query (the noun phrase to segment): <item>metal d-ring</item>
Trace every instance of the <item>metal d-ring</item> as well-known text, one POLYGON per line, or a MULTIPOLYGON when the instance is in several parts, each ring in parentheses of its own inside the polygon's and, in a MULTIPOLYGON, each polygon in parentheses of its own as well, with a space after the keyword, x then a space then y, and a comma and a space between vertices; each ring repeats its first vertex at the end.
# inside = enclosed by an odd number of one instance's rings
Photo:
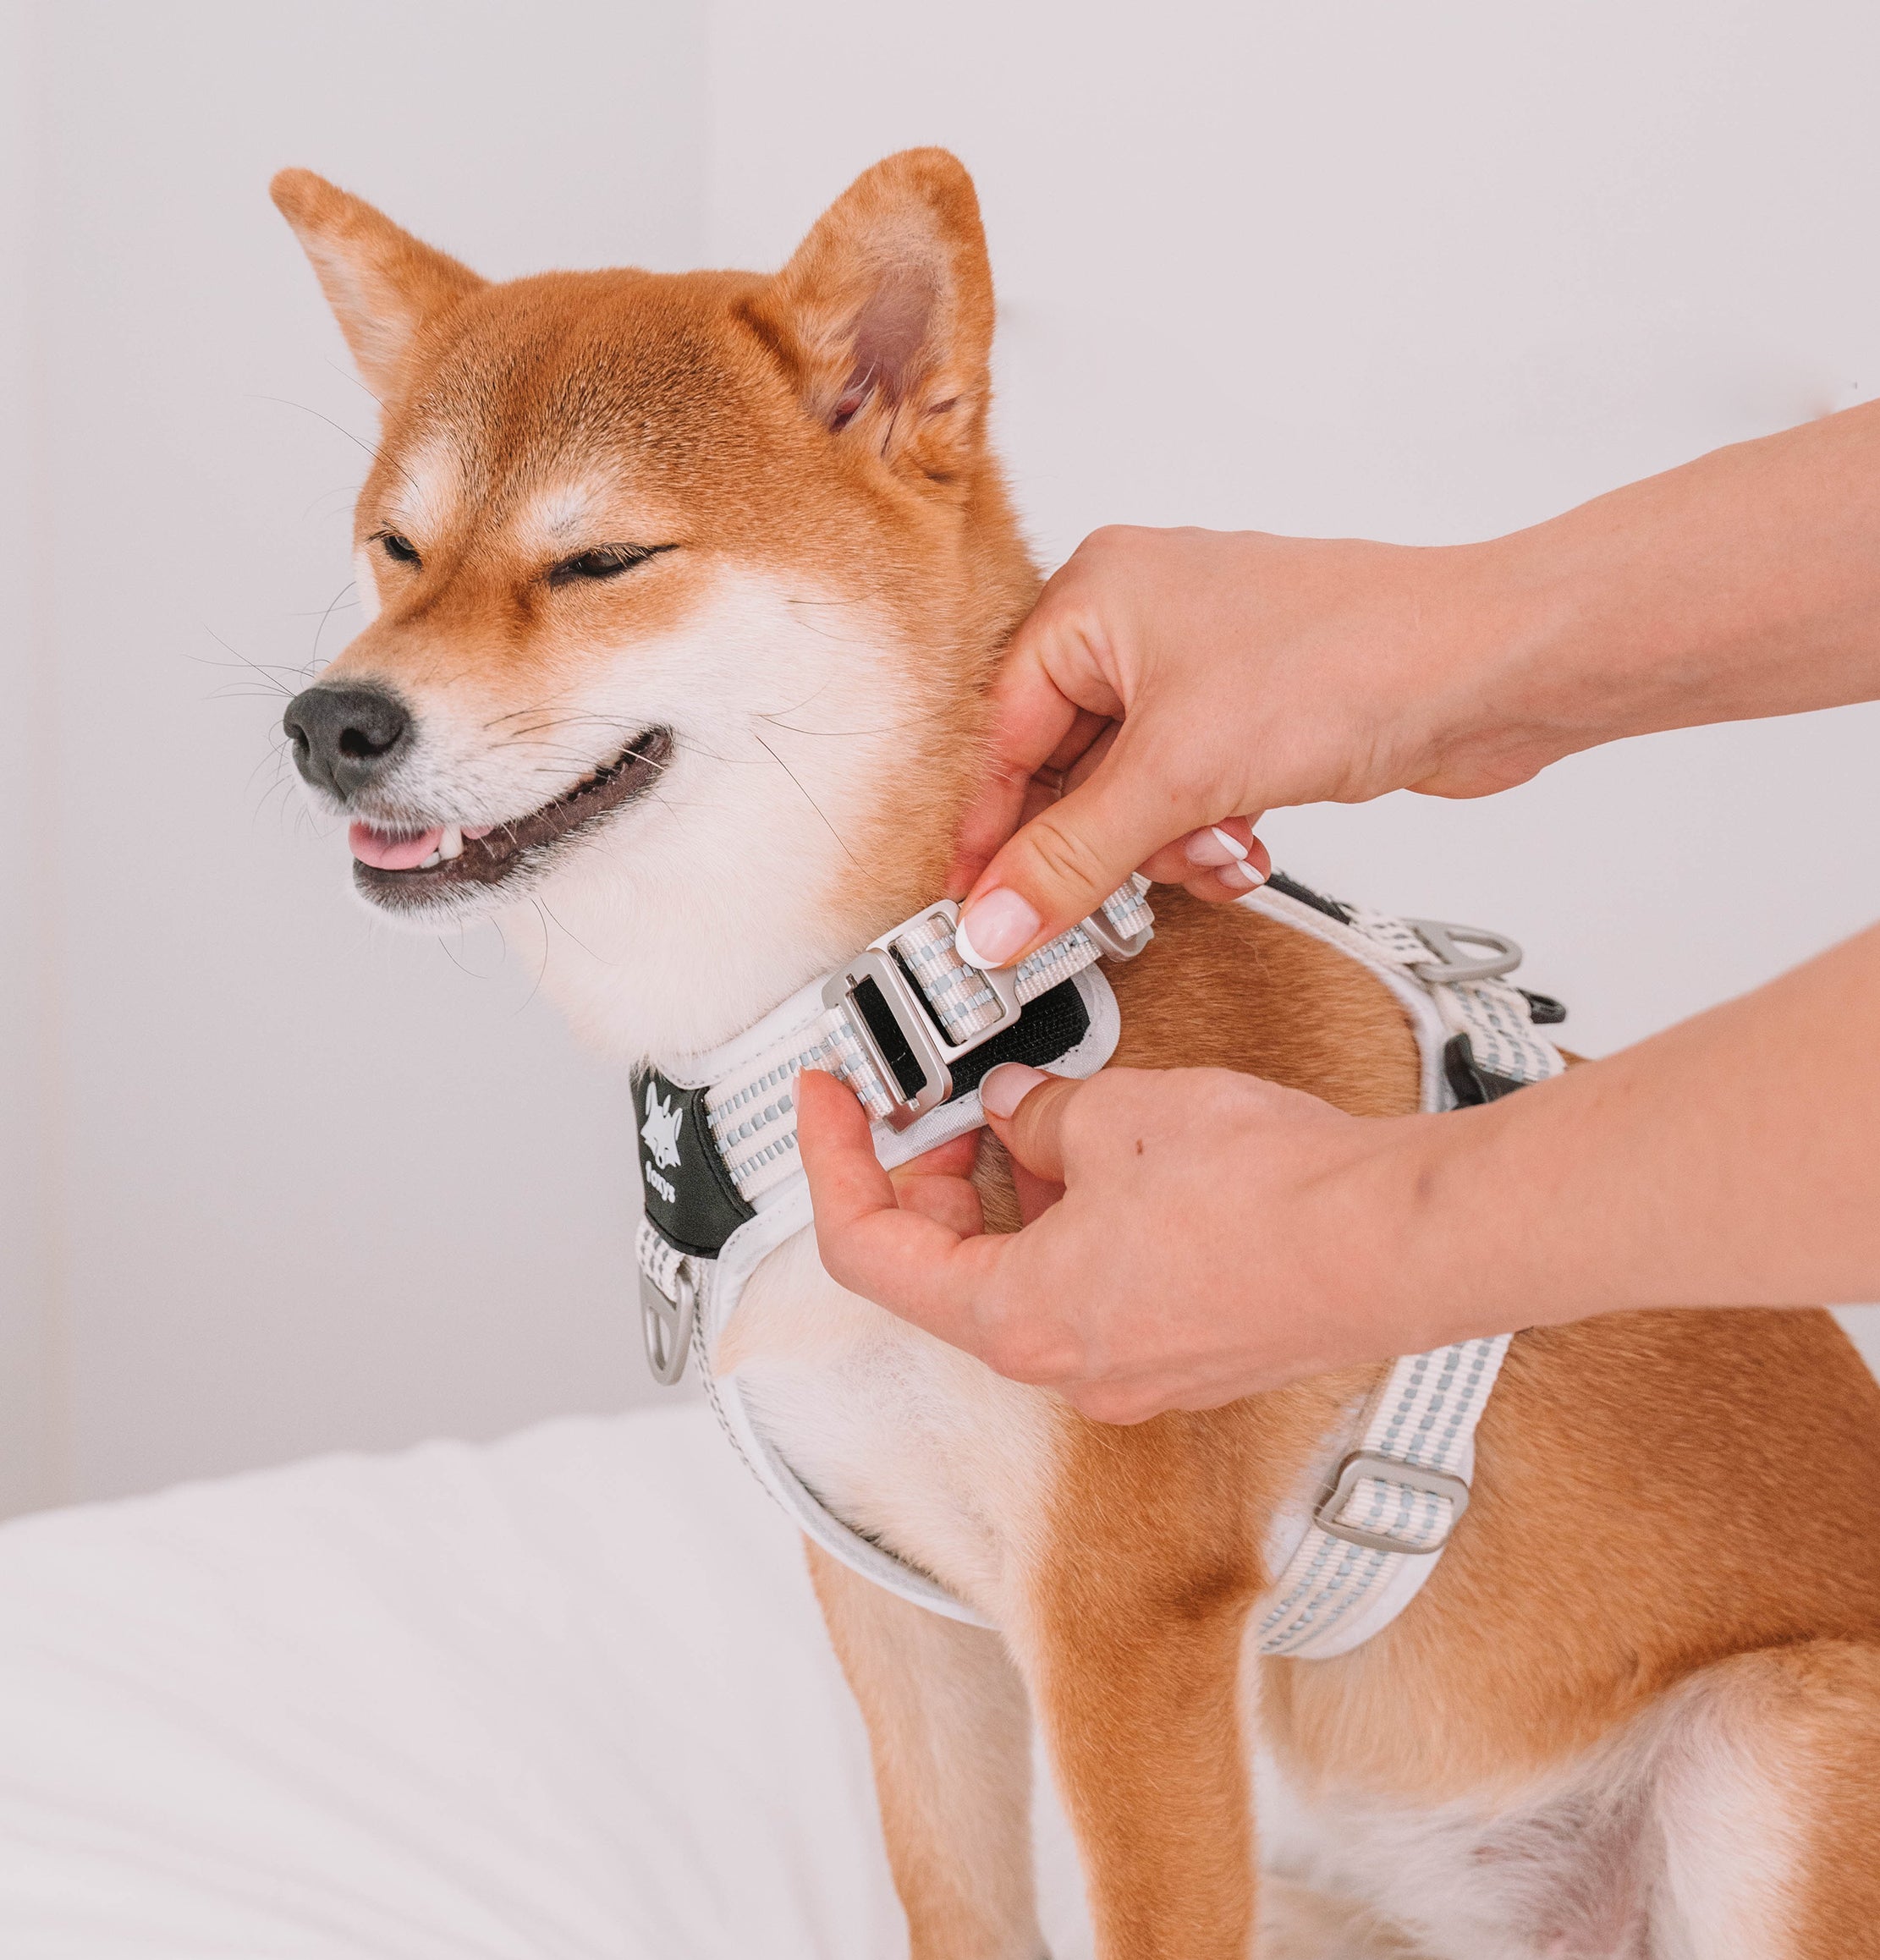
POLYGON ((682 1260, 673 1275, 678 1297, 671 1299, 643 1270, 639 1277, 643 1331, 648 1364, 656 1381, 662 1386, 676 1385, 683 1375, 692 1339, 696 1315, 696 1288, 682 1260))
POLYGON ((1491 930, 1453 922, 1410 918, 1405 921, 1437 957, 1433 960, 1412 964, 1410 970, 1427 985, 1454 985, 1498 977, 1517 969, 1524 957, 1521 947, 1509 936, 1491 930), (1493 948, 1491 957, 1470 959, 1464 955, 1463 946, 1493 948))

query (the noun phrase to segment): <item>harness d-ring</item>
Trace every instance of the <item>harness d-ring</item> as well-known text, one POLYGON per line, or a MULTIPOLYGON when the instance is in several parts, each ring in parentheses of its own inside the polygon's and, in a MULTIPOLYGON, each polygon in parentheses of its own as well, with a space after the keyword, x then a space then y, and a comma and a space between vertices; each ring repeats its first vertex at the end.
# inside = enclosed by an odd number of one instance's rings
POLYGON ((1414 963, 1410 969, 1427 985, 1451 985, 1500 977, 1519 967, 1524 957, 1520 945, 1503 932, 1453 922, 1408 918, 1405 921, 1437 956, 1431 961, 1414 963), (1488 957, 1468 958, 1464 947, 1490 950, 1488 957))
POLYGON ((663 1386, 676 1384, 683 1375, 692 1341, 696 1314, 696 1287, 682 1260, 673 1276, 678 1298, 669 1298, 643 1270, 639 1276, 643 1333, 649 1366, 657 1381, 663 1386))

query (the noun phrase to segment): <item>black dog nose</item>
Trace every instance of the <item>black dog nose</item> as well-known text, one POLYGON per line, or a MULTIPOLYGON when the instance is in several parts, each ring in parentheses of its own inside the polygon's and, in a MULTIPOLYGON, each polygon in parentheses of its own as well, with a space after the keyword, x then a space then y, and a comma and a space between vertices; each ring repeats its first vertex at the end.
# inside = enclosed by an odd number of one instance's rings
POLYGON ((315 685, 294 698, 283 715, 283 727, 291 744, 297 767, 306 782, 326 789, 341 799, 387 772, 410 743, 413 719, 397 696, 382 688, 315 685))

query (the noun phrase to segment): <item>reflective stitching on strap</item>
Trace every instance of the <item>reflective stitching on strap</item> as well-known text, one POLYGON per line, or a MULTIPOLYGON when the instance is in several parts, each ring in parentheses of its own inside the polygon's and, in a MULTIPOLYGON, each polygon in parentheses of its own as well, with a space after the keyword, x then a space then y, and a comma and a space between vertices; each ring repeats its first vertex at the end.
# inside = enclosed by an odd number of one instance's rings
MULTIPOLYGON (((1331 1524, 1397 1540, 1403 1552, 1355 1544, 1312 1523, 1273 1586, 1256 1638, 1260 1653, 1305 1658, 1329 1657, 1360 1643, 1399 1607, 1437 1562, 1456 1521, 1451 1497, 1394 1480, 1383 1464, 1355 1479, 1331 1524)), ((1397 1361, 1380 1386, 1350 1453, 1395 1460, 1412 1469, 1463 1477, 1472 1465, 1474 1432, 1509 1344, 1506 1336, 1465 1342, 1397 1361)), ((1562 1072, 1565 1058, 1533 1027, 1525 996, 1503 978, 1432 985, 1418 971, 1432 964, 1432 948, 1408 922, 1353 906, 1347 924, 1315 917, 1309 930, 1373 966, 1388 967, 1420 987, 1449 1034, 1467 1033, 1477 1066, 1513 1082, 1532 1083, 1562 1072)), ((1244 904, 1293 925, 1281 902, 1256 892, 1244 904)), ((1438 1082, 1438 1106, 1453 1106, 1453 1090, 1438 1082)))
POLYGON ((643 1216, 639 1223, 636 1236, 636 1256, 641 1271, 668 1300, 677 1299, 679 1270, 685 1256, 674 1246, 643 1216))
MULTIPOLYGON (((1388 1464, 1459 1485, 1472 1465, 1474 1430, 1509 1344, 1507 1337, 1466 1342, 1396 1363, 1368 1408, 1352 1455, 1385 1459, 1377 1464, 1344 1462, 1347 1487, 1332 1525, 1394 1540, 1402 1552, 1353 1542, 1311 1523, 1272 1589, 1256 1636, 1259 1652, 1305 1658, 1328 1656, 1357 1644, 1400 1610, 1440 1557, 1461 1498, 1393 1478, 1388 1464)), ((733 1073, 705 1090, 706 1119, 735 1187, 749 1203, 773 1193, 772 1238, 754 1220, 739 1235, 758 1232, 735 1264, 739 1276, 807 1220, 806 1201, 783 1187, 798 1176, 794 1079, 803 1067, 824 1067, 852 1086, 877 1123, 888 1117, 893 1085, 883 1084, 845 1008, 807 1009, 800 1024, 750 1059, 747 1036, 733 1073)), ((1443 1031, 1469 1034, 1479 1066, 1510 1081, 1535 1081, 1559 1072, 1564 1059, 1531 1027, 1524 996, 1501 979, 1432 985, 1415 971, 1431 962, 1431 947, 1405 922, 1354 909, 1350 923, 1297 907, 1283 895, 1257 891, 1241 903, 1296 930, 1306 930, 1368 965, 1394 989, 1413 1024, 1423 1059, 1426 1107, 1449 1107, 1454 1097, 1432 1058, 1443 1046, 1443 1031)), ((716 1413, 744 1461, 807 1530, 871 1578, 924 1606, 981 1624, 975 1612, 830 1518, 783 1467, 768 1470, 751 1458, 770 1447, 755 1427, 747 1447, 717 1381, 710 1373, 710 1333, 734 1308, 742 1276, 727 1279, 723 1262, 691 1260, 692 1275, 704 1298, 694 1326, 698 1363, 716 1413), (778 1478, 797 1492, 786 1501, 778 1478)), ((992 1024, 977 995, 992 991, 956 958, 945 932, 910 931, 892 943, 954 1047, 992 1024)), ((1101 949, 1080 927, 1031 956, 1016 971, 1018 998, 1026 1002, 1097 961, 1101 949)), ((671 1298, 684 1258, 643 1220, 637 1247, 643 1271, 671 1298)), ((1146 928, 1150 915, 1136 880, 1103 904, 1103 920, 1125 939, 1146 928)))
MULTIPOLYGON (((706 1119, 733 1184, 748 1204, 772 1191, 795 1174, 799 1165, 794 1083, 803 1068, 825 1068, 852 1088, 874 1122, 885 1122, 893 1106, 891 1085, 883 1083, 846 1007, 827 1009, 705 1092, 706 1119)), ((889 941, 951 1045, 958 1046, 994 1027, 1003 1017, 998 997, 980 971, 961 961, 954 949, 954 935, 944 919, 930 916, 889 941)), ((1075 927, 1031 955, 1014 970, 1017 999, 1025 1005, 1097 961, 1101 949, 1080 927, 1075 927)), ((1106 901, 1105 912, 1125 933, 1144 929, 1152 919, 1135 879, 1106 901)))
POLYGON ((1152 913, 1146 899, 1149 882, 1139 874, 1103 902, 1102 911, 1123 937, 1129 938, 1152 925, 1152 913))
POLYGON ((1094 962, 1100 955, 1096 945, 1080 926, 1075 928, 1029 955, 1014 970, 1017 996, 1021 1003, 1028 1002, 1094 962))
POLYGON ((894 938, 892 948, 901 956, 949 1041, 958 1045, 998 1022, 1003 1016, 1002 1004, 979 969, 967 965, 955 953, 954 931, 943 917, 929 916, 912 931, 894 938))

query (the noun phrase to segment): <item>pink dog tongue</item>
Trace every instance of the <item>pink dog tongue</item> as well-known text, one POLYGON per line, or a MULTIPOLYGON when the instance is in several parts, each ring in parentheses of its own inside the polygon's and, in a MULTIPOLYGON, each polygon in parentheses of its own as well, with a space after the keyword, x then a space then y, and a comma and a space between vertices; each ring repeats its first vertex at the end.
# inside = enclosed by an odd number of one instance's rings
POLYGON ((389 870, 414 869, 441 845, 443 828, 433 828, 412 836, 383 832, 365 823, 354 823, 349 831, 349 843, 355 859, 370 866, 389 870))

